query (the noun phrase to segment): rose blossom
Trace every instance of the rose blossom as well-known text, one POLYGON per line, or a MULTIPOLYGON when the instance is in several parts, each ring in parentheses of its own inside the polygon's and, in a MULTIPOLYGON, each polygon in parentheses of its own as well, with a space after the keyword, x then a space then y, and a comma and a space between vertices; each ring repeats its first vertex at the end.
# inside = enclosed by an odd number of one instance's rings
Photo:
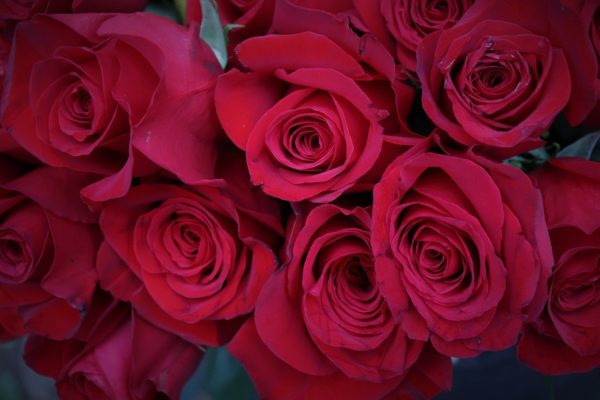
POLYGON ((183 187, 170 184, 143 184, 133 188, 124 198, 107 203, 101 214, 100 225, 106 239, 99 252, 98 265, 100 284, 117 298, 131 302, 135 310, 150 321, 195 343, 219 345, 227 341, 241 322, 240 318, 252 311, 260 289, 278 265, 272 249, 277 243, 281 230, 277 204, 257 190, 248 188, 247 175, 243 174, 243 161, 232 157, 224 157, 228 170, 225 186, 217 187, 205 185, 183 187))
POLYGON ((165 397, 174 399, 178 398, 182 388, 197 366, 203 354, 195 346, 172 334, 166 332, 149 323, 134 312, 124 303, 119 303, 105 293, 98 291, 88 314, 76 336, 67 341, 56 341, 34 335, 30 336, 26 344, 24 355, 27 364, 37 372, 55 379, 58 395, 64 399, 117 399, 148 400, 165 397))
POLYGON ((411 338, 423 340, 430 338, 435 348, 446 355, 461 357, 474 356, 485 350, 500 350, 513 345, 524 322, 536 318, 541 311, 546 294, 546 284, 552 260, 540 196, 524 173, 517 169, 468 154, 463 157, 415 151, 400 158, 389 167, 374 191, 372 241, 376 261, 375 266, 382 293, 389 303, 400 324, 411 338))
POLYGON ((496 157, 504 158, 544 144, 539 137, 550 125, 559 112, 563 111, 571 124, 578 124, 586 117, 596 101, 593 84, 598 69, 593 50, 579 20, 575 14, 556 0, 536 0, 524 2, 513 0, 482 0, 476 2, 453 28, 431 34, 423 40, 417 51, 417 72, 423 88, 422 106, 433 122, 453 139, 467 146, 480 145, 496 157))
POLYGON ((187 183, 196 183, 212 176, 216 156, 211 142, 218 129, 212 106, 212 90, 219 67, 209 47, 196 38, 196 34, 164 18, 148 14, 80 14, 76 15, 40 15, 18 25, 7 72, 2 123, 18 143, 46 164, 99 174, 103 178, 83 189, 83 195, 92 201, 102 201, 124 195, 130 186, 132 176, 144 176, 162 167, 187 183))
POLYGON ((416 53, 417 47, 424 38, 431 33, 450 28, 457 22, 471 5, 474 0, 439 0, 435 1, 421 0, 354 0, 360 16, 368 28, 396 57, 403 68, 413 76, 416 71, 416 53))
MULTIPOLYGON (((391 312, 379 291, 369 241, 370 220, 369 210, 362 208, 347 209, 331 204, 319 206, 295 218, 289 227, 285 254, 289 258, 280 271, 275 273, 260 294, 253 319, 249 320, 228 348, 246 365, 257 386, 261 396, 267 398, 326 398, 333 393, 344 398, 381 398, 400 389, 407 373, 416 362, 423 348, 424 342, 410 340, 394 321, 391 312), (289 390, 303 381, 301 394, 289 390)), ((449 360, 434 356, 435 361, 424 367, 436 376, 434 371, 443 370, 443 388, 450 383, 449 360)))
POLYGON ((94 267, 96 252, 100 242, 99 231, 94 223, 98 217, 91 214, 79 198, 79 189, 95 178, 63 169, 41 167, 25 174, 5 159, 0 158, 0 243, 0 338, 8 339, 28 333, 34 333, 60 339, 69 337, 74 334, 79 325, 81 317, 89 302, 96 283, 96 275, 94 267), (14 174, 6 179, 11 170, 17 172, 20 176, 14 174), (77 243, 77 251, 73 252, 73 243, 77 243))
POLYGON ((600 164, 582 159, 565 158, 553 160, 533 173, 534 180, 542 192, 556 263, 548 284, 549 297, 545 310, 538 320, 527 326, 518 348, 519 360, 545 374, 557 374, 588 371, 600 365, 600 254, 600 189, 600 164))
MULTIPOLYGON (((330 201, 351 188, 370 171, 380 154, 384 137, 384 127, 380 122, 387 117, 394 108, 394 95, 390 84, 373 78, 372 72, 363 67, 351 54, 327 37, 316 33, 305 32, 288 35, 270 35, 248 39, 239 45, 236 50, 238 60, 248 72, 233 69, 219 78, 215 96, 218 115, 226 133, 237 146, 246 151, 246 160, 253 184, 261 185, 266 194, 289 201, 310 200, 320 202, 330 201)), ((381 57, 386 57, 386 52, 375 45, 371 49, 374 53, 381 49, 381 57)))
MULTIPOLYGON (((562 3, 569 7, 579 14, 582 24, 589 36, 589 40, 591 40, 598 64, 600 65, 600 0, 562 0, 562 3)), ((591 128, 596 129, 600 128, 600 100, 596 104, 595 108, 590 112, 584 124, 591 128)), ((596 78, 594 85, 598 99, 600 99, 600 70, 598 68, 596 78)))

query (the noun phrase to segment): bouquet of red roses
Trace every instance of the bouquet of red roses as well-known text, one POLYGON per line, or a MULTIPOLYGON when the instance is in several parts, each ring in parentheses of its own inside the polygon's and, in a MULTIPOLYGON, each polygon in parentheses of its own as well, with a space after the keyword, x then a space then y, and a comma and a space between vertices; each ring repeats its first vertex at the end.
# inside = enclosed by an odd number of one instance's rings
POLYGON ((600 163, 600 109, 600 0, 191 0, 159 3, 172 11, 172 20, 145 11, 145 0, 4 0, 0 6, 0 260, 0 341, 28 335, 23 358, 32 369, 54 379, 61 399, 177 399, 208 347, 224 346, 246 369, 262 399, 424 399, 452 388, 452 360, 517 346, 519 361, 547 375, 588 371, 600 365, 600 163))

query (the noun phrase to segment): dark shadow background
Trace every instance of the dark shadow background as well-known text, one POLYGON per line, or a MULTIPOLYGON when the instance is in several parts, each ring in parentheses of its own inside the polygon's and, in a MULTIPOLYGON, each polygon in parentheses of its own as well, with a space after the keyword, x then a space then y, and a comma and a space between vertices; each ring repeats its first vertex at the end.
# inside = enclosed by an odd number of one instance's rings
MULTIPOLYGON (((588 373, 551 377, 546 377, 517 362, 514 348, 506 351, 491 353, 485 353, 476 358, 460 360, 454 367, 454 382, 452 392, 440 395, 435 400, 600 400, 600 368, 588 373)), ((203 361, 182 392, 182 400, 253 400, 258 399, 252 384, 240 364, 222 348, 208 350, 203 361)), ((23 341, 16 341, 0 345, 0 400, 57 400, 52 380, 39 376, 28 368, 21 360, 23 341)))

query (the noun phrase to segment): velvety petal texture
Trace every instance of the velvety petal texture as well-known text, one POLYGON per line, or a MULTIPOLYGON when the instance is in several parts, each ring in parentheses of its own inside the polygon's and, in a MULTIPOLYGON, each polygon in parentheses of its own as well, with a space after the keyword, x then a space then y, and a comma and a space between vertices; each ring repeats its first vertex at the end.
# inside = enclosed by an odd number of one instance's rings
POLYGON ((212 177, 216 158, 212 143, 218 129, 212 102, 214 82, 220 68, 209 47, 197 38, 197 32, 185 29, 169 20, 149 14, 84 14, 80 15, 40 15, 19 24, 15 33, 13 51, 8 63, 2 122, 17 143, 46 164, 100 175, 97 180, 83 189, 83 195, 93 203, 122 196, 126 193, 134 176, 144 176, 162 167, 187 183, 196 183, 212 177), (173 141, 172 132, 177 132, 177 139, 173 141))
POLYGON ((452 155, 413 152, 397 159, 388 169, 374 190, 372 241, 376 259, 375 267, 381 292, 388 301, 396 319, 411 338, 422 340, 430 338, 434 347, 444 354, 459 357, 474 356, 485 350, 500 350, 514 345, 523 323, 539 315, 546 297, 546 283, 553 263, 540 195, 526 175, 515 168, 498 164, 472 154, 452 155))
POLYGON ((559 112, 564 111, 571 124, 581 123, 596 102, 596 93, 590 82, 595 81, 598 67, 592 46, 577 16, 572 10, 561 5, 558 0, 539 0, 527 2, 527 8, 519 1, 482 0, 476 2, 453 28, 432 33, 422 41, 417 50, 417 72, 423 87, 423 107, 433 122, 453 139, 467 146, 477 145, 496 158, 505 158, 541 145, 539 137, 550 125, 559 112), (550 28, 561 25, 561 30, 550 28))
POLYGON ((132 302, 136 311, 154 323, 193 342, 212 345, 225 343, 239 325, 239 319, 253 310, 259 291, 278 265, 273 249, 281 232, 278 217, 278 206, 258 191, 253 191, 245 181, 246 188, 221 181, 212 186, 183 187, 163 184, 146 184, 133 188, 123 199, 110 202, 103 209, 99 223, 106 238, 98 257, 98 270, 101 286, 118 298, 132 302))
MULTIPOLYGON (((282 268, 273 275, 259 296, 254 317, 247 321, 230 346, 231 351, 248 367, 261 396, 271 398, 327 398, 329 394, 342 392, 350 398, 380 398, 393 393, 400 393, 413 368, 417 369, 424 346, 422 341, 409 339, 406 334, 395 322, 392 314, 379 290, 370 245, 370 214, 368 209, 361 208, 347 209, 330 204, 305 210, 290 222, 285 253, 288 258, 282 268), (307 390, 290 392, 290 385, 301 385, 307 390), (280 376, 267 378, 275 370, 280 376), (259 363, 263 365, 260 369, 253 366, 259 363)), ((438 354, 427 368, 445 370, 443 381, 450 376, 449 364, 438 354)), ((435 393, 446 388, 449 381, 430 388, 435 393)))
POLYGON ((471 5, 474 0, 440 0, 436 1, 418 0, 354 0, 357 11, 367 27, 388 49, 397 59, 402 69, 412 78, 416 79, 416 50, 421 41, 431 33, 447 29, 456 24, 471 5))
MULTIPOLYGON (((0 316, 1 324, 9 338, 30 332, 56 339, 64 339, 72 336, 79 327, 81 316, 88 306, 97 280, 94 264, 101 236, 96 224, 97 218, 82 206, 79 194, 81 187, 89 183, 95 177, 57 168, 41 167, 18 177, 6 180, 0 184, 0 316), (77 243, 77 252, 73 251, 73 243, 77 243)), ((4 164, 0 176, 9 173, 9 168, 4 164)))
POLYGON ((56 341, 34 335, 28 339, 24 356, 27 364, 37 372, 55 379, 58 395, 65 399, 115 399, 148 400, 163 396, 170 398, 178 398, 182 388, 197 366, 202 356, 201 351, 177 336, 160 329, 142 318, 134 312, 124 303, 119 303, 103 292, 98 292, 95 296, 92 306, 78 334, 70 340, 56 341))
POLYGON ((232 70, 219 77, 215 94, 217 113, 226 133, 235 144, 246 152, 247 165, 253 182, 271 196, 288 201, 330 202, 346 192, 357 190, 381 156, 384 139, 388 133, 398 134, 402 125, 396 113, 396 103, 409 104, 415 91, 392 83, 394 72, 393 60, 382 45, 369 34, 360 37, 350 29, 350 25, 341 25, 338 18, 348 18, 310 2, 293 2, 285 0, 277 4, 272 30, 276 33, 249 39, 236 46, 235 54, 241 68, 232 70), (299 21, 295 13, 308 16, 299 21))
POLYGON ((543 314, 527 328, 518 346, 519 360, 546 374, 559 374, 588 371, 600 365, 600 292, 598 286, 600 279, 600 212, 599 203, 600 163, 574 158, 555 159, 533 174, 536 183, 542 192, 556 263, 548 284, 549 296, 543 314), (576 198, 578 207, 572 207, 576 198))

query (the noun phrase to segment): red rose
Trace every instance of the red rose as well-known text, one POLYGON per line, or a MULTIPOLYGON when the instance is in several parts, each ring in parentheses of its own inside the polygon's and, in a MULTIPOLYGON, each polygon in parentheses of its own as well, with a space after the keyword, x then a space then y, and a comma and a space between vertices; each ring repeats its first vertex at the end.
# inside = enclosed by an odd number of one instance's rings
MULTIPOLYGON (((289 35, 270 35, 248 39, 236 48, 237 58, 249 71, 232 70, 220 77, 217 85, 215 97, 218 115, 227 134, 236 145, 246 151, 246 160, 253 183, 261 186, 268 195, 291 201, 309 200, 327 203, 349 190, 370 171, 380 154, 384 137, 384 127, 380 123, 394 108, 394 95, 390 83, 378 80, 349 53, 327 37, 310 32, 289 35)), ((385 58, 387 53, 381 48, 371 47, 372 51, 381 50, 380 55, 385 58)))
POLYGON ((396 57, 404 69, 414 77, 416 70, 416 53, 417 47, 424 38, 431 33, 450 28, 458 21, 473 2, 473 0, 449 0, 438 1, 414 0, 354 0, 356 6, 361 17, 368 28, 396 57))
MULTIPOLYGON (((321 205, 294 220, 290 225, 285 252, 289 258, 281 270, 275 273, 260 294, 253 320, 249 321, 230 346, 230 350, 245 363, 258 388, 259 394, 265 398, 329 398, 332 393, 345 398, 381 398, 398 389, 407 373, 417 360, 423 347, 423 342, 410 340, 394 321, 385 301, 378 290, 369 241, 371 220, 368 210, 361 208, 349 210, 333 205, 321 205), (302 386, 301 393, 289 389, 302 386)), ((439 362, 430 367, 444 369, 446 384, 450 379, 449 363, 439 362)))
MULTIPOLYGON (((562 0, 562 3, 568 6, 578 13, 581 19, 583 25, 588 34, 594 49, 598 64, 600 65, 600 0, 562 0)), ((585 122, 586 126, 596 129, 600 128, 600 101, 598 101, 594 109, 590 112, 588 117, 585 122)), ((594 85, 596 90, 597 98, 600 99, 600 70, 599 68, 594 85)))
POLYGON ((556 263, 548 284, 549 297, 545 310, 539 319, 527 327, 519 343, 518 354, 521 361, 545 374, 557 374, 588 371, 600 365, 600 291, 598 287, 600 280, 600 178, 600 164, 582 159, 566 158, 552 161, 532 174, 542 193, 556 263))
POLYGON ((546 297, 546 284, 552 262, 552 258, 540 196, 526 175, 516 168, 492 162, 484 158, 470 155, 466 158, 432 153, 417 153, 399 159, 389 167, 374 191, 373 220, 373 248, 376 259, 376 270, 382 291, 400 324, 411 338, 423 340, 430 338, 434 347, 443 354, 460 357, 474 356, 485 350, 501 350, 514 344, 524 321, 533 320, 541 311, 546 297))
POLYGON ((226 188, 203 186, 188 188, 162 184, 147 184, 134 187, 124 198, 107 203, 102 212, 100 224, 105 237, 98 259, 99 278, 102 287, 119 299, 130 301, 139 313, 150 321, 195 343, 219 345, 227 341, 239 325, 239 318, 252 311, 260 289, 277 266, 276 259, 270 247, 276 244, 280 232, 278 206, 259 191, 244 190, 242 170, 243 164, 233 163, 229 168, 240 176, 239 181, 229 181, 226 188))
POLYGON ((66 341, 56 341, 33 335, 27 341, 24 357, 28 365, 37 372, 55 379, 58 395, 64 399, 117 399, 148 400, 165 397, 174 399, 178 398, 182 388, 197 366, 202 356, 200 350, 176 336, 159 329, 139 316, 123 303, 118 303, 109 296, 99 292, 80 330, 74 338, 66 341))
POLYGON ((596 101, 593 85, 597 72, 597 65, 593 50, 578 18, 570 9, 561 6, 558 0, 536 0, 524 2, 516 0, 482 0, 476 2, 454 28, 433 33, 421 42, 417 52, 417 70, 423 89, 422 106, 435 124, 455 140, 467 146, 478 145, 488 149, 495 156, 504 158, 543 144, 539 137, 550 125, 558 113, 564 110, 570 124, 578 124, 586 117, 596 101))
MULTIPOLYGON (((96 253, 100 240, 100 233, 95 225, 96 217, 91 215, 79 197, 79 189, 90 182, 90 177, 62 169, 42 167, 17 178, 0 183, 0 336, 7 339, 27 333, 34 333, 60 339, 71 337, 79 326, 81 316, 90 300, 96 283, 95 263, 96 253), (77 252, 73 251, 73 243, 77 243, 77 252)), ((11 168, 11 164, 1 163, 0 174, 5 176, 11 168)))
POLYGON ((20 23, 15 34, 14 51, 10 57, 2 122, 18 143, 46 164, 99 174, 104 178, 83 189, 84 196, 93 201, 101 201, 125 195, 133 176, 143 176, 162 167, 187 183, 195 183, 212 176, 215 152, 211 144, 218 127, 212 105, 212 89, 219 67, 210 49, 189 31, 164 18, 148 14, 81 14, 42 16, 20 23))

